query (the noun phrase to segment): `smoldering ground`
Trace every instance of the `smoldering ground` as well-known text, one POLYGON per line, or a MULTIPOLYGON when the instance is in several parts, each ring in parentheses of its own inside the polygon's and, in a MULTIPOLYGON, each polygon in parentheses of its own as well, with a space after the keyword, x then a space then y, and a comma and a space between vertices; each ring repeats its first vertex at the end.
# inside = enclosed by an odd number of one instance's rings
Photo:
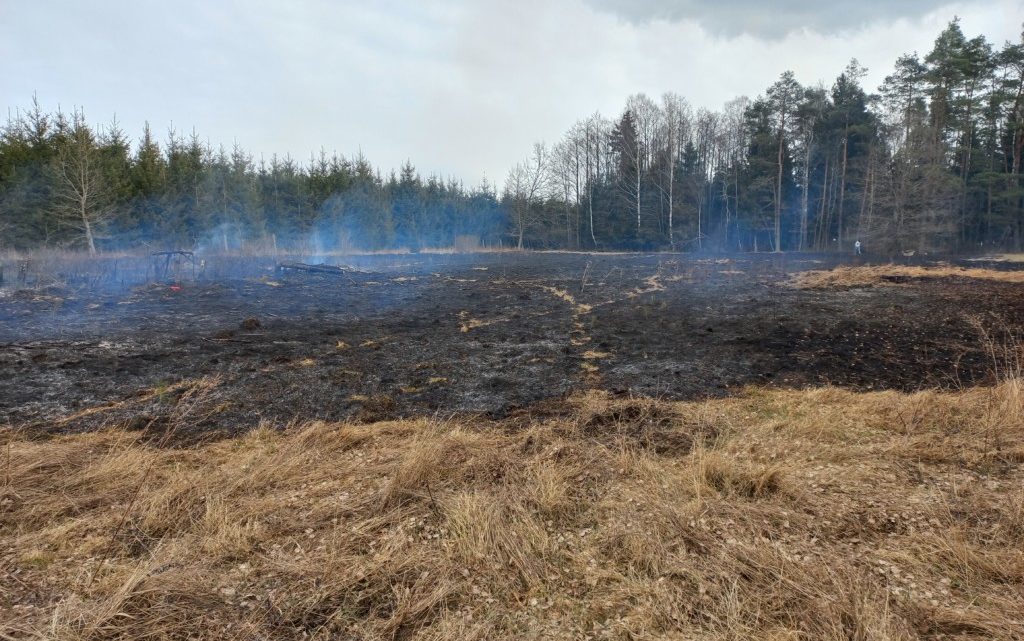
POLYGON ((543 403, 589 387, 621 394, 686 399, 725 395, 748 384, 797 387, 831 384, 860 390, 947 387, 987 382, 993 364, 978 335, 978 323, 1015 332, 1024 327, 1024 299, 1015 283, 950 276, 864 286, 810 289, 792 286, 794 273, 830 266, 837 258, 756 256, 712 257, 552 253, 378 255, 344 258, 354 269, 335 274, 275 270, 273 258, 209 258, 202 276, 155 280, 119 289, 57 287, 14 291, 0 299, 0 362, 7 382, 0 390, 0 422, 38 431, 81 431, 116 425, 159 430, 196 380, 214 381, 190 410, 189 437, 236 433, 264 424, 276 426, 313 419, 377 420, 405 416, 485 413, 494 417, 543 410, 543 403))

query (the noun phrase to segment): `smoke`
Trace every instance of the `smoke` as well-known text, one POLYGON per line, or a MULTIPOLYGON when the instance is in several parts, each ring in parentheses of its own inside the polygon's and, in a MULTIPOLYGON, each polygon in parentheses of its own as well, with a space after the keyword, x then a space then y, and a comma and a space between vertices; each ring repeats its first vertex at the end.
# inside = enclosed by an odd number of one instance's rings
POLYGON ((203 255, 214 253, 224 253, 239 252, 244 251, 247 237, 241 224, 225 222, 218 225, 203 236, 196 242, 193 250, 196 254, 203 255))

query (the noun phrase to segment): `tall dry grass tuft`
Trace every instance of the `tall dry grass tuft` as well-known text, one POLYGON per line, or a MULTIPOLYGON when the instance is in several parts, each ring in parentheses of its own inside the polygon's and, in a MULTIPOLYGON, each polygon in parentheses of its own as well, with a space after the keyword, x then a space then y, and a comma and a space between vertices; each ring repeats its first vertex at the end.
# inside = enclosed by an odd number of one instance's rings
POLYGON ((766 498, 783 491, 785 484, 784 471, 780 465, 751 465, 735 458, 699 449, 695 461, 695 482, 702 487, 701 495, 705 495, 707 491, 713 491, 725 496, 736 496, 752 499, 766 498))
POLYGON ((937 278, 963 278, 989 280, 1011 283, 1024 283, 1024 271, 998 270, 973 267, 960 267, 943 264, 931 266, 911 266, 892 264, 885 265, 839 266, 829 270, 814 270, 796 273, 789 281, 794 287, 815 289, 842 287, 870 287, 882 285, 898 285, 918 279, 937 278))
POLYGON ((184 448, 168 448, 144 433, 109 431, 39 440, 11 434, 0 501, 0 638, 98 639, 157 638, 367 639, 642 638, 899 640, 944 638, 1017 639, 1024 635, 1024 475, 1017 454, 1024 446, 1019 379, 1010 377, 996 386, 949 393, 855 393, 832 388, 798 391, 752 389, 732 398, 691 403, 616 398, 591 392, 536 420, 388 421, 361 425, 317 423, 184 448))

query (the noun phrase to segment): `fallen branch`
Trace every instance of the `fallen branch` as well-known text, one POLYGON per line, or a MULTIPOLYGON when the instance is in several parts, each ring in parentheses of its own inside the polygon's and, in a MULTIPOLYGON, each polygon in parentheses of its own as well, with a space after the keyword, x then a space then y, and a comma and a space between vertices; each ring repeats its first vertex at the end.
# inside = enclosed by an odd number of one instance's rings
POLYGON ((279 263, 277 267, 279 271, 291 270, 312 273, 321 273, 342 275, 346 275, 352 273, 366 273, 360 270, 351 267, 320 264, 313 265, 302 263, 279 263))
POLYGON ((194 260, 194 252, 182 250, 174 250, 172 251, 167 251, 153 252, 151 255, 154 257, 170 257, 179 256, 190 260, 194 260))

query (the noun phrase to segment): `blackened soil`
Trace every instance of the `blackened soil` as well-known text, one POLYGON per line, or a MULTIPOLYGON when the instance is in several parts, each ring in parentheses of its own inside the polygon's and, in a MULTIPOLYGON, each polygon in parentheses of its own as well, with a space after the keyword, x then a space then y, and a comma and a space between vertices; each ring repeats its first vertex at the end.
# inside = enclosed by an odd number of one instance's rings
POLYGON ((155 428, 172 423, 197 435, 235 433, 264 423, 276 426, 318 418, 376 420, 402 416, 484 412, 496 416, 587 387, 670 398, 714 397, 751 383, 796 387, 826 383, 859 389, 913 389, 987 382, 992 366, 975 324, 1000 332, 1020 330, 1024 324, 1024 291, 1012 284, 961 278, 931 279, 867 288, 801 291, 785 284, 790 272, 829 266, 825 259, 745 256, 725 258, 551 253, 405 257, 367 265, 371 272, 347 274, 268 273, 224 280, 153 284, 118 294, 83 294, 65 290, 14 292, 0 298, 0 424, 40 431, 77 431, 107 426, 155 428))

